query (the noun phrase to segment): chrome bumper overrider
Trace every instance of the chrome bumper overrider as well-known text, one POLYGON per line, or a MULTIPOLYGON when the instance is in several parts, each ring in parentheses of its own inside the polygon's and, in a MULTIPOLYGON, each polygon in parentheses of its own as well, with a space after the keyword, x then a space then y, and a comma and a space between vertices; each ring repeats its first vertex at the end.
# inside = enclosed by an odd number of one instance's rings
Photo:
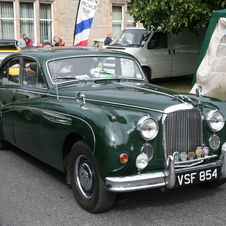
MULTIPOLYGON (((170 189, 174 188, 176 180, 176 172, 174 164, 173 156, 169 156, 168 158, 167 167, 165 170, 157 172, 141 174, 134 175, 130 176, 120 177, 107 177, 105 178, 106 182, 106 189, 112 192, 126 192, 140 190, 155 188, 164 188, 170 189)), ((195 166, 195 167, 180 169, 179 170, 184 172, 199 169, 216 166, 221 166, 221 178, 226 178, 226 150, 222 150, 222 152, 221 156, 219 160, 213 163, 202 165, 195 166)))

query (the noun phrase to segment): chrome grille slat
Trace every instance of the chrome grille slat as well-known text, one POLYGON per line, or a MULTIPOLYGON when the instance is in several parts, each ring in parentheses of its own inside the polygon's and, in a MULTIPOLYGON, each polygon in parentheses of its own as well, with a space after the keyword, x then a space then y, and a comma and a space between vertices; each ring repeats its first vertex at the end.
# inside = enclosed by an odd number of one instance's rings
POLYGON ((189 109, 185 110, 181 110, 169 113, 166 117, 163 124, 164 128, 164 146, 166 154, 166 156, 173 155, 174 152, 185 152, 187 153, 191 151, 195 151, 197 147, 202 146, 202 123, 200 111, 197 109, 189 109))

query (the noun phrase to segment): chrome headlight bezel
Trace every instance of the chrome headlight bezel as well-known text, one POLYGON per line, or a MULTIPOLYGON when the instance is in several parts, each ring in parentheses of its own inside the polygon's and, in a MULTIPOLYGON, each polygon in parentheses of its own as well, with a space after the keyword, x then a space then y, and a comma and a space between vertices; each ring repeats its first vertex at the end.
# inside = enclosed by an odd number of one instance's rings
POLYGON ((141 137, 145 140, 153 140, 157 135, 159 130, 159 126, 156 120, 149 116, 143 116, 139 121, 137 125, 137 128, 140 133, 141 137))
POLYGON ((221 130, 224 127, 225 121, 224 115, 219 111, 217 110, 212 110, 207 114, 206 121, 207 119, 207 123, 209 127, 213 132, 217 132, 221 130))

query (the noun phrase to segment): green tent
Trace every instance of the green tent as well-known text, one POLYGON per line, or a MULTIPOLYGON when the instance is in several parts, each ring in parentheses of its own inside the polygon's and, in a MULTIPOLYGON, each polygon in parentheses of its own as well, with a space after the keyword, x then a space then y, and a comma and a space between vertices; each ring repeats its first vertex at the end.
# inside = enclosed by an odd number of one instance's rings
MULTIPOLYGON (((213 12, 206 32, 202 45, 198 59, 197 64, 196 71, 194 77, 193 76, 192 86, 194 86, 196 82, 200 83, 199 77, 198 73, 197 73, 204 61, 210 63, 211 59, 213 62, 213 55, 207 59, 205 59, 210 52, 212 53, 214 49, 216 55, 215 60, 218 56, 217 55, 219 51, 219 47, 217 46, 212 47, 214 43, 218 43, 218 40, 221 39, 219 45, 221 44, 221 49, 224 48, 224 49, 225 50, 221 50, 221 55, 223 55, 226 57, 224 53, 222 52, 226 52, 226 44, 225 47, 222 45, 225 44, 226 27, 226 9, 222 9, 224 10, 215 11, 213 12), (216 33, 217 28, 219 31, 219 27, 221 28, 221 32, 216 33), (218 35, 218 37, 213 38, 213 34, 218 35), (222 24, 221 20, 224 20, 222 24), (219 26, 220 21, 221 23, 219 26)), ((209 74, 207 78, 202 78, 202 80, 209 80, 213 77, 218 76, 219 79, 219 74, 217 75, 213 73, 213 66, 211 69, 211 75, 209 74)), ((200 85, 205 87, 204 88, 209 89, 211 81, 209 81, 209 83, 205 88, 206 83, 200 85)), ((204 70, 202 75, 200 76, 205 76, 206 71, 204 70)), ((222 86, 220 85, 219 85, 215 88, 224 88, 219 86, 222 86)), ((213 91, 210 96, 214 96, 213 91)), ((226 95, 224 94, 224 98, 222 99, 226 99, 226 95)), ((216 67, 216 61, 215 63, 214 70, 216 67)), ((209 66, 206 62, 205 66, 209 66)), ((204 69, 208 67, 206 67, 202 66, 204 69)), ((216 83, 216 80, 212 82, 216 83)), ((226 67, 225 69, 225 74, 226 72, 226 67)), ((221 68, 221 72, 222 74, 222 70, 221 68)), ((214 97, 218 97, 217 95, 214 97)), ((205 95, 208 95, 208 91, 207 94, 205 95)), ((222 98, 222 94, 221 97, 219 98, 222 98)), ((219 60, 218 63, 219 65, 219 60)), ((225 89, 226 91, 226 86, 225 89)))

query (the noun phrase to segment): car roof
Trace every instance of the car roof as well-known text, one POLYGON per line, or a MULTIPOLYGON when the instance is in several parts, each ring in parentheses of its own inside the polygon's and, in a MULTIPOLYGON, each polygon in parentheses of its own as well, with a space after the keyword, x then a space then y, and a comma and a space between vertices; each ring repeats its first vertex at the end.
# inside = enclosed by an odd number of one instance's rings
POLYGON ((0 39, 0 51, 3 50, 1 51, 8 50, 17 50, 17 45, 16 47, 17 43, 17 40, 11 39, 0 39))
POLYGON ((29 56, 34 58, 41 62, 57 58, 71 57, 75 56, 90 56, 88 55, 105 56, 107 55, 112 56, 131 57, 135 59, 133 56, 127 53, 119 51, 113 50, 104 49, 87 47, 79 47, 73 46, 69 47, 65 46, 61 46, 59 47, 55 47, 35 48, 23 50, 19 52, 12 54, 11 57, 14 56, 29 56))
POLYGON ((125 30, 147 30, 143 27, 127 27, 125 28, 123 29, 125 30))

